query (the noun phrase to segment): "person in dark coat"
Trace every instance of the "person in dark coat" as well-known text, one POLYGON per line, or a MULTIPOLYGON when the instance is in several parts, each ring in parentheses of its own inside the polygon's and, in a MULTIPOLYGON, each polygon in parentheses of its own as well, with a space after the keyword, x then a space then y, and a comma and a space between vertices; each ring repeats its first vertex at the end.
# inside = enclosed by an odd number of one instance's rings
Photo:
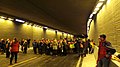
POLYGON ((2 49, 2 53, 3 55, 6 51, 6 44, 4 39, 1 40, 2 49))
POLYGON ((63 52, 62 50, 63 54, 64 55, 66 56, 67 54, 67 47, 66 49, 67 43, 65 39, 64 39, 62 43, 63 45, 63 52))
POLYGON ((25 40, 23 38, 20 43, 21 47, 22 52, 23 50, 23 45, 25 40))
POLYGON ((28 47, 29 48, 30 47, 30 43, 31 39, 27 39, 28 47))
POLYGON ((35 39, 32 44, 33 46, 34 54, 37 54, 37 49, 38 45, 35 39))
POLYGON ((2 54, 2 47, 3 49, 2 42, 2 38, 0 41, 0 51, 2 54))
POLYGON ((50 42, 47 42, 49 43, 45 43, 47 44, 46 53, 48 55, 50 55, 50 42))
POLYGON ((88 39, 88 46, 89 52, 88 50, 89 54, 91 54, 92 45, 90 43, 90 39, 88 39))
POLYGON ((77 45, 78 57, 81 57, 79 56, 83 57, 84 51, 83 52, 84 48, 84 44, 82 40, 83 39, 79 39, 76 44, 77 45))
POLYGON ((25 53, 27 53, 27 49, 28 43, 26 39, 23 44, 23 53, 27 54, 25 53))
POLYGON ((6 44, 6 58, 9 58, 10 56, 10 50, 9 52, 10 48, 10 41, 11 40, 7 39, 6 44))
POLYGON ((83 39, 83 43, 84 49, 83 47, 84 57, 86 57, 86 55, 88 52, 88 42, 87 38, 85 38, 83 39))
POLYGON ((38 53, 42 55, 43 54, 42 47, 43 49, 43 44, 42 40, 38 42, 38 53))

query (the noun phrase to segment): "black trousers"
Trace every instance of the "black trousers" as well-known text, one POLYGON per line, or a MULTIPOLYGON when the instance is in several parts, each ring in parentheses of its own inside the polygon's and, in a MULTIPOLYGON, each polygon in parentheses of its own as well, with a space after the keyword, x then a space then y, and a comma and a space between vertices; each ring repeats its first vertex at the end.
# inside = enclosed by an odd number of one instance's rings
POLYGON ((9 49, 6 49, 6 58, 9 58, 10 56, 10 54, 9 49))
POLYGON ((42 49, 38 48, 38 53, 42 55, 43 54, 42 49))
POLYGON ((92 47, 88 47, 89 49, 89 55, 91 52, 92 47))
POLYGON ((24 49, 23 53, 25 53, 26 55, 27 51, 27 47, 24 47, 24 49))
POLYGON ((12 64, 12 62, 15 55, 15 63, 17 63, 17 58, 18 52, 11 52, 10 64, 12 64))
POLYGON ((35 54, 37 54, 37 47, 33 47, 34 53, 35 54))

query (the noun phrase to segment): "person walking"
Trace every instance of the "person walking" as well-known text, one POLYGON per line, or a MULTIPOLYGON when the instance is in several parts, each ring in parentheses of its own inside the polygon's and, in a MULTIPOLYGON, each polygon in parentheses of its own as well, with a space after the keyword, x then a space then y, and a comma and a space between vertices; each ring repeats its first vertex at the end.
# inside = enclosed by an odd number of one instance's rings
POLYGON ((15 57, 15 63, 17 63, 17 58, 19 50, 19 43, 17 39, 18 38, 14 38, 12 42, 11 43, 10 48, 11 46, 10 51, 11 55, 10 60, 10 65, 12 65, 13 58, 15 57))

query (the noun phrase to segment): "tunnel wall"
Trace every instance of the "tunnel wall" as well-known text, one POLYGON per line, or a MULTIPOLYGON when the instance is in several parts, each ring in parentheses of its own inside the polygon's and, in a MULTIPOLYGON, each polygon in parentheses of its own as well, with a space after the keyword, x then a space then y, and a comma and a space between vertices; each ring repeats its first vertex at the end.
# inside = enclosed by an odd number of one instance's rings
MULTIPOLYGON (((3 39, 1 38, 5 39, 10 38, 8 39, 13 39, 13 37, 17 37, 20 41, 23 37, 25 39, 30 38, 32 40, 36 39, 37 40, 44 38, 51 39, 56 39, 54 38, 59 39, 61 38, 59 37, 66 38, 67 36, 67 34, 66 33, 62 34, 62 32, 58 31, 59 32, 55 32, 55 30, 49 30, 51 29, 43 30, 43 28, 32 26, 25 24, 24 24, 17 22, 13 22, 8 20, 0 19, 0 39, 3 39)), ((68 36, 68 38, 72 38, 74 36, 68 36)))
POLYGON ((108 0, 107 2, 102 8, 99 12, 96 17, 91 23, 90 27, 90 31, 89 31, 88 35, 90 39, 94 39, 95 42, 98 46, 98 38, 100 34, 106 34, 107 36, 107 40, 111 42, 113 47, 117 49, 116 50, 120 53, 120 0, 108 0))

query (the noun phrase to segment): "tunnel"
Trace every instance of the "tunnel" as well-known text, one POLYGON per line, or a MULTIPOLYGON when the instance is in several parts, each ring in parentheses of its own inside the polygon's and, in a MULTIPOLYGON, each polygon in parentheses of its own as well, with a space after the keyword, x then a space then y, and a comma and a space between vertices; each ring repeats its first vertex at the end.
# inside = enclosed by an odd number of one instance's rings
MULTIPOLYGON (((110 43, 112 49, 115 49, 115 53, 111 54, 111 58, 109 63, 109 67, 120 67, 120 36, 120 4, 120 0, 1 0, 0 3, 0 56, 0 67, 97 67, 98 60, 99 56, 100 58, 99 53, 108 47, 102 48, 100 48, 101 42, 103 43, 103 41, 100 41, 102 36, 105 40, 105 42, 110 43), (18 47, 17 57, 16 56, 12 51, 14 47, 13 48, 13 44, 17 44, 16 42, 18 42, 18 47), (11 57, 14 57, 18 59, 16 60, 15 60, 11 57), (81 49, 83 49, 82 54, 80 53, 81 49), (93 49, 93 52, 89 52, 89 51, 93 49), (89 48, 91 45, 91 49, 89 48), (83 46, 80 45, 82 44, 83 46)), ((107 48, 106 51, 107 53, 107 48)), ((103 64, 104 65, 104 61, 103 64)))

